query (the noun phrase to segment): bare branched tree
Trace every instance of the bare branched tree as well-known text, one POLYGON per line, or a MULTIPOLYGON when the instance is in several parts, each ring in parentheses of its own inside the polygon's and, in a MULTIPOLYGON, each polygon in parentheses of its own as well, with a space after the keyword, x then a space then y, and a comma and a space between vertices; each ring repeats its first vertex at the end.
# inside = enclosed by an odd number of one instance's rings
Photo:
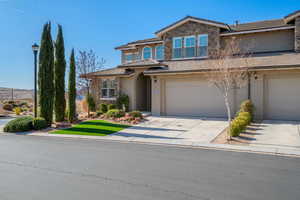
POLYGON ((86 95, 89 95, 91 83, 91 81, 89 77, 84 75, 86 75, 98 71, 104 68, 105 61, 103 58, 99 59, 99 57, 95 54, 93 50, 88 50, 90 51, 79 51, 79 55, 77 56, 76 61, 77 84, 77 88, 79 91, 83 91, 86 95))
POLYGON ((244 49, 240 49, 239 41, 233 38, 221 49, 213 53, 212 60, 208 63, 211 68, 207 73, 207 77, 210 83, 216 87, 221 93, 224 99, 225 105, 227 110, 228 124, 229 129, 228 130, 228 139, 231 140, 230 131, 232 114, 231 113, 231 108, 232 102, 230 102, 230 94, 232 94, 234 89, 238 89, 241 88, 247 84, 248 80, 249 58, 252 55, 244 49))
MULTIPOLYGON (((81 93, 83 93, 87 97, 90 95, 91 81, 89 74, 100 70, 104 68, 105 61, 103 58, 99 59, 96 55, 93 50, 88 50, 90 51, 79 51, 79 55, 76 59, 76 66, 77 80, 76 84, 77 86, 77 90, 81 93)), ((88 107, 88 116, 90 115, 90 111, 88 107)))

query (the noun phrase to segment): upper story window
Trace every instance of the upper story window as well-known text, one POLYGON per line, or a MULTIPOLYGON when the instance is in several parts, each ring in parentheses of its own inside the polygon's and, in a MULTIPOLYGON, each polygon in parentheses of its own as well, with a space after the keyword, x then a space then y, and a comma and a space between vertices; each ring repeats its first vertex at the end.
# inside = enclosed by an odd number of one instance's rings
POLYGON ((124 61, 125 63, 129 63, 135 61, 139 59, 138 53, 124 53, 124 61))
POLYGON ((162 45, 158 45, 160 46, 156 46, 155 50, 156 60, 163 60, 164 58, 164 46, 162 45))
POLYGON ((195 57, 196 55, 196 37, 194 36, 186 36, 188 37, 184 37, 184 57, 188 58, 191 57, 195 57))
POLYGON ((126 54, 125 55, 125 61, 126 63, 133 62, 133 56, 134 58, 133 53, 128 53, 126 54))
POLYGON ((115 98, 116 96, 116 89, 117 87, 116 80, 108 79, 104 79, 103 81, 102 79, 101 90, 101 97, 102 99, 115 98))
POLYGON ((206 57, 208 54, 208 35, 206 34, 202 34, 197 36, 174 37, 173 40, 173 59, 184 58, 202 57, 206 57))
POLYGON ((183 38, 181 37, 177 37, 173 38, 173 58, 181 58, 182 56, 182 44, 183 38))
POLYGON ((143 50, 143 59, 145 60, 153 58, 152 57, 152 48, 150 47, 144 47, 143 50))
POLYGON ((206 57, 208 54, 208 35, 206 34, 202 34, 204 35, 199 35, 198 38, 198 50, 197 55, 200 57, 206 57))

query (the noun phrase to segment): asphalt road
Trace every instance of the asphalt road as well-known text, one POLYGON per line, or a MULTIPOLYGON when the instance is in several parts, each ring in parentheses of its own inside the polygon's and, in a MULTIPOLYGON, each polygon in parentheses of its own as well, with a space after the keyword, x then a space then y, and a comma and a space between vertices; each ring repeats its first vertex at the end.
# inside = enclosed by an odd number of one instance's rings
POLYGON ((157 200, 181 200, 185 199, 208 200, 220 200, 225 199, 232 200, 279 199, 300 200, 300 158, 283 157, 244 153, 197 149, 157 146, 138 144, 76 139, 68 139, 32 136, 0 135, 0 200, 21 200, 54 200, 100 199, 107 200, 142 200, 146 199, 157 200))

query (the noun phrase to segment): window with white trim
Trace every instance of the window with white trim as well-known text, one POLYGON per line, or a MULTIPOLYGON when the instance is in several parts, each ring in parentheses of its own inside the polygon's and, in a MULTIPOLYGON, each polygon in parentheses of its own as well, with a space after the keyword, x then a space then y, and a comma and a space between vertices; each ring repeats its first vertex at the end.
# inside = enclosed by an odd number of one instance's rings
POLYGON ((182 58, 182 41, 183 41, 182 37, 176 37, 174 38, 173 39, 173 58, 182 58))
POLYGON ((143 58, 144 60, 151 59, 152 55, 152 48, 150 47, 144 47, 143 50, 143 58))
POLYGON ((125 55, 125 62, 128 63, 132 62, 133 61, 133 57, 134 57, 132 53, 128 53, 126 54, 125 55))
POLYGON ((116 89, 117 87, 116 80, 108 79, 104 79, 103 81, 102 79, 101 90, 101 98, 115 98, 116 96, 116 89))
POLYGON ((208 54, 208 35, 206 34, 201 34, 203 35, 199 35, 198 38, 198 57, 206 57, 208 54))
POLYGON ((160 46, 156 46, 155 51, 156 60, 163 60, 164 58, 164 45, 158 45, 160 46))
POLYGON ((194 36, 188 36, 184 37, 184 56, 185 58, 194 57, 196 56, 196 37, 194 36))

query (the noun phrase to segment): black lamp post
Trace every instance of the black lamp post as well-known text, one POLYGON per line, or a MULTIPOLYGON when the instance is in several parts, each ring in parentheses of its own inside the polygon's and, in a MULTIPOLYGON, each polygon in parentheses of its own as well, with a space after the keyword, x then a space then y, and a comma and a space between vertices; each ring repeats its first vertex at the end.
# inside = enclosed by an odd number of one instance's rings
POLYGON ((34 116, 36 119, 37 115, 37 55, 39 48, 39 47, 35 42, 32 46, 32 48, 34 55, 34 116))

